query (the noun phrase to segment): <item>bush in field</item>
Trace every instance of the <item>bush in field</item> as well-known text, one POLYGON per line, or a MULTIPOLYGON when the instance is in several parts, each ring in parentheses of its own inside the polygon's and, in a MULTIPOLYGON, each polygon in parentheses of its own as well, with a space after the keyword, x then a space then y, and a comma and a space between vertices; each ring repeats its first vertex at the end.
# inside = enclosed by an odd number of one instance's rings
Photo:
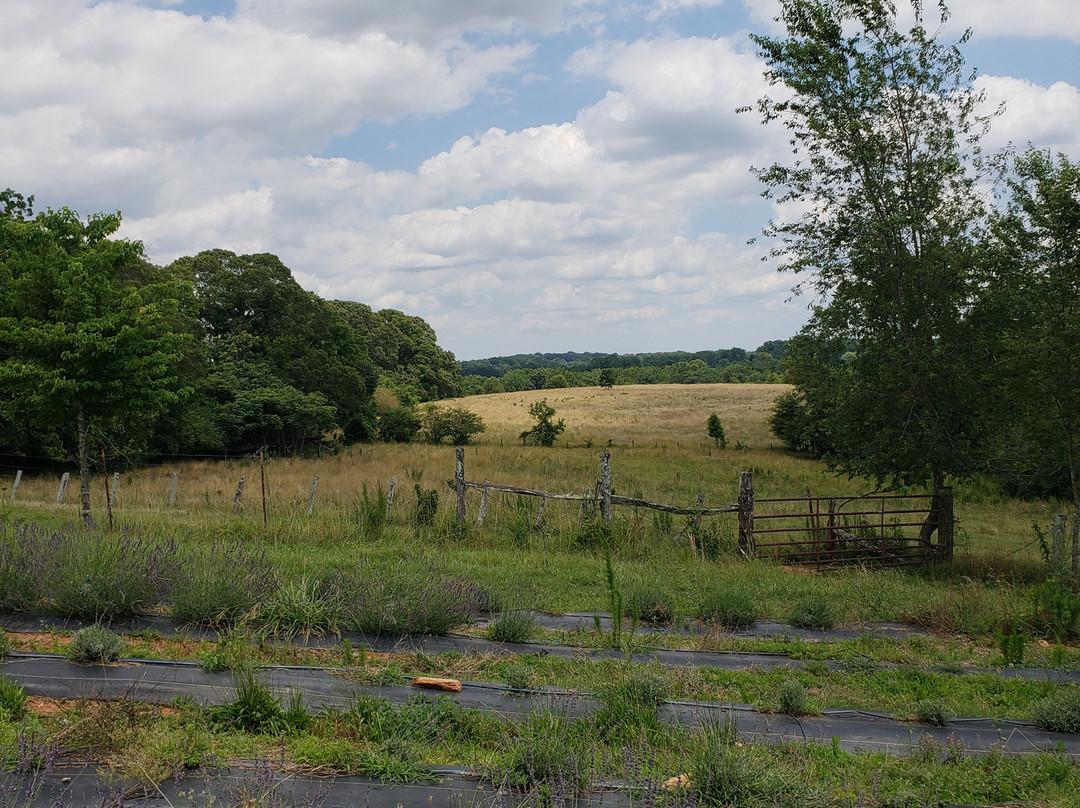
POLYGON ((487 636, 491 641, 507 643, 525 643, 531 639, 536 630, 536 622, 534 613, 527 609, 513 609, 497 616, 488 627, 487 636))
POLYGON ((428 404, 425 409, 421 418, 421 433, 425 441, 434 444, 441 444, 448 437, 454 446, 463 446, 469 443, 474 435, 484 432, 486 428, 482 417, 464 408, 444 407, 428 404))
POLYGON ((481 589, 473 582, 459 576, 447 575, 431 564, 389 566, 378 566, 340 574, 334 585, 338 587, 345 604, 341 618, 341 628, 371 635, 407 635, 444 634, 466 622, 482 608, 485 598, 481 589))
POLYGON ((99 662, 114 662, 119 660, 124 641, 119 636, 99 625, 94 625, 78 630, 74 635, 68 650, 68 656, 73 662, 85 664, 99 662))
POLYGON ((826 598, 820 595, 812 594, 804 597, 795 603, 790 613, 789 622, 795 627, 822 630, 827 630, 833 628, 837 621, 835 608, 826 598))
POLYGON ((546 447, 552 447, 555 441, 565 430, 565 423, 563 419, 553 420, 556 410, 548 404, 545 398, 530 405, 529 414, 536 422, 532 428, 522 432, 519 436, 523 445, 530 443, 546 447))
POLYGON ((632 619, 655 624, 670 624, 676 621, 676 609, 671 594, 661 586, 653 583, 638 581, 630 584, 626 587, 622 597, 623 615, 632 619))
POLYGON ((257 606, 268 601, 278 588, 277 578, 262 549, 251 549, 243 544, 222 544, 192 549, 182 563, 180 572, 173 589, 171 604, 171 616, 180 623, 208 625, 226 625, 234 623, 257 606))
POLYGON ((1039 727, 1048 731, 1070 733, 1080 733, 1080 688, 1073 686, 1059 688, 1050 696, 1035 703, 1032 712, 1032 721, 1039 727))
POLYGON ((711 590, 705 594, 698 608, 697 616, 708 623, 719 625, 730 630, 744 629, 752 625, 757 620, 757 609, 751 596, 741 589, 725 586, 724 588, 711 590))
POLYGON ((54 532, 50 539, 50 551, 55 554, 55 578, 50 589, 56 611, 64 615, 97 620, 107 620, 134 615, 158 605, 166 600, 179 568, 179 551, 175 541, 157 542, 139 537, 126 530, 115 536, 80 528, 54 532))

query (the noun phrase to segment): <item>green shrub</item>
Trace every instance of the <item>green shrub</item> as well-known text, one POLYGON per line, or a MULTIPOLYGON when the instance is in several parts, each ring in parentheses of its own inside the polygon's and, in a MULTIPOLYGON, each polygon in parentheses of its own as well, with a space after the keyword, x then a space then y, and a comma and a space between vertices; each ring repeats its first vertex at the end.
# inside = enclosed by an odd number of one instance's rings
POLYGON ((523 609, 516 609, 498 615, 488 627, 487 636, 491 641, 507 643, 524 643, 529 641, 535 633, 536 627, 535 615, 531 610, 523 609))
POLYGON ((82 664, 100 662, 115 662, 119 660, 123 646, 123 640, 119 636, 99 625, 95 624, 76 631, 68 649, 68 656, 71 661, 82 664))
POLYGON ((291 696, 288 707, 283 708, 280 699, 274 696, 267 686, 258 681, 253 668, 245 667, 235 673, 236 698, 231 702, 211 710, 211 719, 217 724, 246 732, 277 735, 298 733, 307 729, 311 723, 310 715, 302 702, 300 695, 295 693, 291 696))
POLYGON ((312 634, 319 636, 337 631, 345 605, 327 583, 316 578, 301 577, 297 580, 287 582, 281 585, 261 612, 261 617, 267 630, 274 634, 286 637, 301 635, 306 637, 312 634))
POLYGON ((778 693, 778 699, 779 703, 778 710, 780 714, 797 717, 809 715, 813 712, 808 704, 808 694, 804 685, 796 680, 788 679, 781 684, 778 693))
POLYGON ((1072 686, 1059 689, 1049 696, 1035 703, 1032 712, 1032 721, 1041 728, 1050 731, 1076 734, 1080 732, 1080 688, 1072 686))
POLYGON ((20 720, 26 713, 25 705, 27 697, 22 686, 6 677, 0 676, 0 720, 13 721, 20 720))
POLYGON ((1069 638, 1077 638, 1080 625, 1080 597, 1056 581, 1047 581, 1032 590, 1031 597, 1033 612, 1030 620, 1035 630, 1059 642, 1069 638))
POLYGON ((939 727, 945 726, 954 716, 952 710, 941 699, 924 699, 917 702, 915 708, 915 717, 919 722, 939 727))
POLYGON ((531 667, 524 660, 518 659, 511 663, 506 669, 504 678, 508 688, 515 690, 533 690, 535 685, 535 677, 531 667))
POLYGON ((744 747, 736 743, 736 732, 731 724, 713 724, 705 726, 691 747, 690 784, 696 793, 699 804, 709 806, 743 806, 784 804, 781 797, 792 790, 777 771, 774 757, 766 761, 755 757, 752 747, 744 747))
POLYGON ((753 625, 757 618, 757 609, 751 596, 741 589, 727 587, 707 592, 699 605, 697 616, 708 623, 719 625, 731 630, 743 629, 753 625))
POLYGON ((790 624, 797 627, 810 629, 825 630, 833 628, 837 621, 835 609, 829 600, 819 594, 806 595, 794 604, 789 617, 790 624))
POLYGON ((262 549, 249 549, 247 545, 236 543, 220 543, 207 547, 199 547, 189 552, 182 562, 180 574, 173 589, 171 601, 172 618, 183 624, 226 626, 234 624, 253 611, 258 604, 267 602, 278 587, 277 578, 262 549))
POLYGON ((668 698, 669 688, 664 672, 654 668, 631 666, 622 677, 599 689, 598 695, 602 705, 596 716, 596 723, 601 732, 620 738, 627 738, 635 735, 642 729, 652 729, 659 725, 659 706, 668 698))
POLYGON ((676 608, 670 594, 662 587, 654 583, 637 581, 630 583, 623 592, 622 603, 623 615, 632 619, 655 624, 670 624, 676 621, 676 608))
POLYGON ((589 788, 594 754, 587 725, 582 720, 572 720, 563 715, 541 709, 530 714, 508 738, 492 777, 497 786, 530 792, 535 798, 532 802, 543 805, 562 805, 589 788))
POLYGON ((117 535, 108 535, 85 529, 71 529, 58 536, 56 570, 49 592, 56 610, 63 615, 96 620, 107 620, 130 616, 158 605, 166 598, 179 565, 179 555, 176 543, 156 543, 125 531, 117 535))

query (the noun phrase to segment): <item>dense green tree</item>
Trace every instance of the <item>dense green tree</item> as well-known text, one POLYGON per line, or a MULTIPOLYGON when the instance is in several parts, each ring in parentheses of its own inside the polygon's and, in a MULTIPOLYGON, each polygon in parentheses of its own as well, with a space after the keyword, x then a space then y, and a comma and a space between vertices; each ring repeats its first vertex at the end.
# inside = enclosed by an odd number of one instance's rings
POLYGON ((614 388, 616 381, 616 374, 614 369, 609 367, 600 369, 598 376, 598 385, 603 388, 614 388))
POLYGON ((442 407, 429 403, 424 409, 421 420, 424 439, 433 444, 440 444, 448 437, 454 446, 464 446, 471 442, 472 436, 486 431, 486 426, 481 416, 466 409, 458 407, 442 407))
POLYGON ((523 444, 532 443, 546 447, 552 447, 555 441, 565 430, 565 421, 561 419, 554 421, 556 410, 548 404, 546 398, 530 404, 529 413, 536 423, 532 428, 521 433, 520 438, 523 444))
POLYGON ((221 249, 177 260, 169 270, 194 282, 201 335, 206 348, 207 372, 200 385, 198 399, 205 413, 213 417, 229 451, 251 451, 265 445, 292 452, 335 428, 343 429, 345 440, 367 440, 375 437, 376 423, 373 396, 377 377, 362 337, 345 322, 334 307, 297 285, 288 268, 275 256, 267 254, 239 256, 221 249))
POLYGON ((152 422, 165 407, 179 398, 176 370, 185 336, 174 330, 177 300, 185 295, 181 284, 142 284, 142 244, 111 238, 121 224, 120 214, 92 214, 85 222, 71 209, 50 210, 27 221, 28 208, 8 199, 0 222, 0 390, 0 411, 8 420, 28 422, 45 429, 73 433, 80 473, 81 508, 84 521, 92 520, 89 479, 92 442, 100 446, 139 421, 152 422))
POLYGON ((1001 323, 1002 355, 1014 404, 1008 409, 1018 426, 1011 434, 1021 446, 1033 446, 1033 451, 1018 459, 1038 475, 1060 463, 1064 467, 1065 491, 1073 502, 1075 513, 1073 525, 1074 543, 1080 530, 1080 164, 1060 154, 1055 158, 1047 152, 1032 149, 1007 161, 1007 206, 992 219, 994 276, 988 284, 990 303, 995 309, 994 324, 1001 323))
MULTIPOLYGON (((776 98, 764 97, 757 106, 766 123, 779 122, 789 131, 794 159, 756 171, 769 193, 801 214, 789 221, 770 223, 763 232, 778 244, 773 252, 783 270, 808 274, 808 285, 820 295, 804 337, 819 348, 806 352, 825 372, 817 377, 795 370, 796 382, 817 414, 829 419, 830 461, 837 470, 896 483, 928 483, 938 492, 949 475, 965 475, 978 464, 984 399, 968 371, 978 341, 967 313, 975 294, 972 228, 982 214, 970 165, 987 122, 976 114, 978 99, 958 49, 925 30, 922 3, 912 2, 915 24, 907 31, 897 30, 895 6, 888 0, 781 0, 780 20, 788 31, 781 37, 754 35, 771 84, 783 88, 776 98), (850 346, 850 357, 834 350, 838 343, 850 346)), ((941 19, 931 25, 939 32, 947 12, 940 6, 941 19)))
POLYGON ((711 413, 707 420, 706 426, 709 437, 713 439, 716 446, 720 448, 726 448, 727 443, 724 429, 721 421, 719 417, 716 413, 711 413))

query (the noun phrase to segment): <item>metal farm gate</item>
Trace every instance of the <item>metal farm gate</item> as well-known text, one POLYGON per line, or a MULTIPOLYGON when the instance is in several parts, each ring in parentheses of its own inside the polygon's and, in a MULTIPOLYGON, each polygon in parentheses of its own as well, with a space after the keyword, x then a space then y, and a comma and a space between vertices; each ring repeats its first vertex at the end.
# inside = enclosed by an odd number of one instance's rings
POLYGON ((938 496, 880 493, 849 497, 815 497, 754 499, 749 523, 749 541, 741 542, 752 549, 753 555, 782 563, 821 567, 857 564, 881 567, 913 566, 951 557, 953 541, 953 513, 951 489, 945 488, 938 496))

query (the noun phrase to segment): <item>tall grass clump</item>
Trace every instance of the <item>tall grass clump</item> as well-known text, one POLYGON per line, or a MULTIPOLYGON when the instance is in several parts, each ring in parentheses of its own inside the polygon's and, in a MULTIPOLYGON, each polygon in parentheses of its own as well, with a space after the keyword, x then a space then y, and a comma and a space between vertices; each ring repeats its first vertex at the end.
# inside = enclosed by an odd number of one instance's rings
POLYGON ((789 623, 795 627, 820 630, 830 630, 836 625, 837 617, 835 608, 829 600, 823 596, 816 594, 812 594, 803 597, 795 603, 789 615, 789 623))
POLYGON ((588 789, 590 785, 595 753, 586 723, 549 710, 541 710, 531 713, 517 728, 516 733, 509 733, 501 757, 492 774, 493 782, 498 786, 521 793, 523 797, 521 805, 552 806, 565 804, 588 789))
POLYGON ((671 624, 676 621, 677 611, 671 594, 661 584, 645 581, 632 581, 625 587, 622 599, 623 615, 637 621, 655 624, 671 624))
POLYGON ((444 574, 434 563, 388 565, 380 564, 340 574, 336 581, 345 605, 341 619, 342 628, 370 635, 436 635, 445 634, 468 621, 481 610, 485 600, 484 594, 476 583, 460 576, 444 574))
POLYGON ((1059 689, 1049 696, 1035 703, 1032 710, 1032 721, 1041 728, 1049 731, 1069 733, 1080 733, 1080 688, 1072 686, 1059 689))
POLYGON ((711 589, 704 594, 697 609, 697 617, 710 624, 717 625, 729 630, 738 630, 748 628, 757 620, 757 608, 752 597, 743 589, 726 585, 721 588, 711 589))
POLYGON ((704 726, 693 740, 690 747, 690 784, 696 794, 699 806, 761 806, 798 805, 798 794, 800 790, 794 783, 788 782, 776 767, 774 758, 764 760, 755 755, 753 747, 738 744, 734 726, 728 723, 715 723, 704 726))
POLYGON ((179 567, 179 550, 175 541, 155 541, 141 537, 126 529, 114 536, 83 528, 69 528, 49 534, 45 556, 55 557, 55 576, 49 589, 54 609, 62 615, 98 620, 108 620, 130 616, 150 609, 167 600, 179 567))
POLYGON ((10 613, 28 611, 38 604, 41 595, 42 579, 45 559, 43 553, 48 544, 46 537, 48 532, 34 524, 21 523, 11 526, 0 524, 0 612, 10 613))
POLYGON ((278 589, 278 579, 263 550, 238 543, 216 543, 208 547, 204 546, 191 549, 182 562, 179 575, 173 588, 171 603, 171 616, 180 623, 206 625, 231 625, 254 610, 257 605, 268 601, 278 589))
POLYGON ((536 623, 535 614, 529 609, 515 609, 503 613, 495 617, 488 628, 487 636, 491 641, 506 643, 524 643, 530 641, 536 630, 536 623))
POLYGON ((284 637, 322 635, 338 631, 345 604, 335 584, 316 577, 303 576, 298 579, 283 582, 260 612, 260 617, 269 633, 284 637))
MULTIPOLYGON (((0 721, 17 721, 23 718, 26 712, 26 696, 24 688, 16 682, 0 675, 0 721)), ((0 805, 4 804, 0 799, 0 805)))
POLYGON ((629 738, 644 730, 655 729, 659 724, 659 707, 668 698, 669 690, 668 683, 662 671, 652 668, 631 666, 622 677, 601 688, 598 695, 602 705, 596 716, 596 723, 601 733, 616 738, 629 738))
POLYGON ((381 538, 385 530, 387 522, 387 495, 379 482, 373 492, 369 491, 367 484, 363 482, 360 494, 355 501, 354 508, 356 519, 360 524, 363 537, 369 541, 376 541, 381 538))

